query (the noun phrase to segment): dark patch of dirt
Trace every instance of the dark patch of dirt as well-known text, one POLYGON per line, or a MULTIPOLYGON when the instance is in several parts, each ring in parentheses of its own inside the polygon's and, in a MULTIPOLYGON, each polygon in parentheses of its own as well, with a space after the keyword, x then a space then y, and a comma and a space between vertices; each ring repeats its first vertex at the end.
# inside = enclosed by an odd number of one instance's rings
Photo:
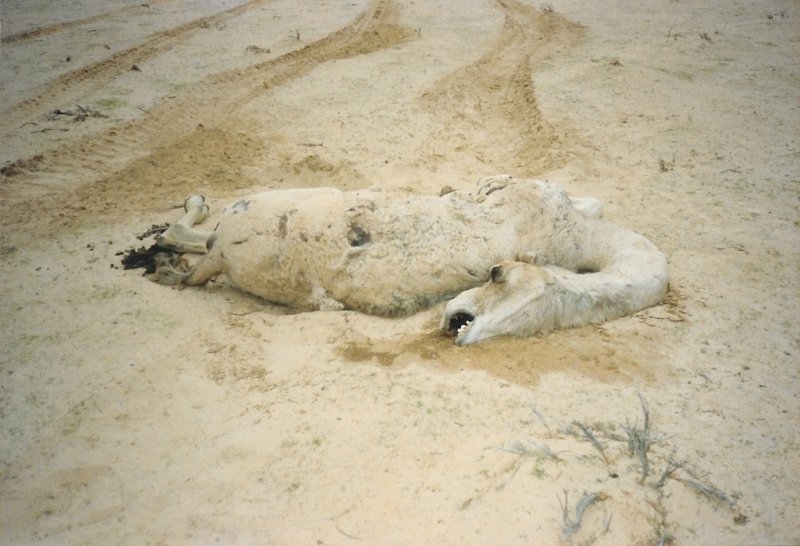
POLYGON ((338 353, 349 362, 373 362, 386 367, 401 367, 420 360, 438 370, 456 371, 460 369, 482 370, 498 378, 520 385, 536 386, 544 374, 556 372, 576 373, 609 384, 651 383, 668 380, 669 366, 654 348, 658 346, 655 331, 651 336, 633 335, 623 343, 619 340, 620 334, 609 335, 602 327, 588 327, 556 332, 542 337, 524 338, 495 338, 467 347, 456 346, 452 337, 438 331, 437 325, 431 324, 430 334, 412 336, 405 340, 386 340, 376 339, 345 342, 338 347, 338 353))
POLYGON ((155 256, 160 253, 165 253, 164 249, 154 244, 149 247, 142 246, 137 249, 133 248, 118 254, 123 256, 121 262, 124 270, 144 268, 144 275, 148 275, 154 273, 156 268, 155 256))

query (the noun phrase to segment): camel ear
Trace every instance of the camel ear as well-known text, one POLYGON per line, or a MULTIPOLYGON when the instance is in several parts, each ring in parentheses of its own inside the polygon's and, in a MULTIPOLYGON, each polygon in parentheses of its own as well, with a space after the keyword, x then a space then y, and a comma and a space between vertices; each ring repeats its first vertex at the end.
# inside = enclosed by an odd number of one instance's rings
POLYGON ((535 251, 529 251, 521 253, 517 256, 517 261, 524 263, 537 266, 543 266, 547 264, 546 259, 535 251))
POLYGON ((490 273, 491 281, 495 283, 501 283, 505 281, 504 277, 503 273, 504 273, 503 269, 502 264, 498 264, 491 268, 490 273))

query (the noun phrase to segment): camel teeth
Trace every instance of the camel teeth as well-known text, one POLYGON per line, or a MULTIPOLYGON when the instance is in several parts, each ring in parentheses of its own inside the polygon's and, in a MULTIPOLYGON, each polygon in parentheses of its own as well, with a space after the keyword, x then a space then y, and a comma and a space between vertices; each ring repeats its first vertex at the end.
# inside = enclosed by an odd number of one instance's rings
POLYGON ((458 330, 458 334, 461 334, 471 325, 472 321, 469 321, 462 325, 458 330))

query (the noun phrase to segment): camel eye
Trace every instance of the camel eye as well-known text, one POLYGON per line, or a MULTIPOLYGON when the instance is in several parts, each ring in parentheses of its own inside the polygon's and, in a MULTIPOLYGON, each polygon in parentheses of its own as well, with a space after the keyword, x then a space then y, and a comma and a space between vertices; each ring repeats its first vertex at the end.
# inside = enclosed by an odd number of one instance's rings
POLYGON ((502 271, 502 266, 498 265, 495 266, 490 270, 491 280, 494 282, 500 282, 500 278, 502 271))

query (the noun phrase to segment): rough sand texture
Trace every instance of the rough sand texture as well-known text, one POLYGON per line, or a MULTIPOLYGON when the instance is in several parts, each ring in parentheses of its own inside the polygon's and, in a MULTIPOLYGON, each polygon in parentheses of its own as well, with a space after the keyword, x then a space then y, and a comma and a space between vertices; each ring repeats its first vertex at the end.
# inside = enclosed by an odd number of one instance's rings
POLYGON ((227 0, 115 0, 3 1, 0 88, 0 543, 5 544, 675 544, 796 544, 800 541, 799 214, 800 165, 799 6, 794 1, 592 2, 518 0, 227 0), (195 191, 210 197, 214 216, 231 200, 264 189, 314 186, 402 188, 436 194, 442 186, 469 187, 481 176, 504 173, 555 180, 576 194, 603 200, 607 218, 651 238, 670 258, 672 290, 665 304, 611 323, 524 340, 498 339, 461 349, 435 331, 443 305, 400 321, 343 312, 296 314, 233 290, 222 280, 202 289, 171 290, 119 269, 118 251, 143 244, 134 237, 152 224, 177 221, 184 196, 195 191), (647 464, 629 447, 628 432, 645 441, 647 464), (649 410, 648 437, 641 399, 649 410))

